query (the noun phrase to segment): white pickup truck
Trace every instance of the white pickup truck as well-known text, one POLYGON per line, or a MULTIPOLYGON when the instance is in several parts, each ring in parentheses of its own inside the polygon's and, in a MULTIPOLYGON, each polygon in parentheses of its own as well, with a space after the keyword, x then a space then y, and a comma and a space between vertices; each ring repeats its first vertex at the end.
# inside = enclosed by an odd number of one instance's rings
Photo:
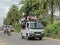
POLYGON ((25 28, 23 29, 21 29, 21 34, 22 40, 24 38, 28 39, 39 38, 41 41, 44 36, 44 29, 42 24, 41 23, 41 22, 29 21, 25 23, 25 28))

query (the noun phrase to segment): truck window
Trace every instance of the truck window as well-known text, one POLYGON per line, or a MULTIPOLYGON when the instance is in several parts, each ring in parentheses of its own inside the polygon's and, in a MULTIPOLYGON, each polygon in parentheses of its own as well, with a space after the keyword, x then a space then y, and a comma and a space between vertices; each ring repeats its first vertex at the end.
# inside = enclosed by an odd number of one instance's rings
POLYGON ((43 29, 43 25, 40 23, 30 23, 30 28, 33 29, 43 29))

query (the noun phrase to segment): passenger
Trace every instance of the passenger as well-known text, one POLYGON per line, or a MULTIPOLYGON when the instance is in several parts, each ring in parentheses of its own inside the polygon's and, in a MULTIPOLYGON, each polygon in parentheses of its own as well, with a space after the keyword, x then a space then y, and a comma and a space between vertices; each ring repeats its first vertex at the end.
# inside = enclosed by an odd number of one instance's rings
POLYGON ((22 29, 25 29, 25 23, 22 21, 21 25, 22 29))
POLYGON ((4 34, 8 33, 7 32, 7 26, 5 26, 4 29, 4 34))

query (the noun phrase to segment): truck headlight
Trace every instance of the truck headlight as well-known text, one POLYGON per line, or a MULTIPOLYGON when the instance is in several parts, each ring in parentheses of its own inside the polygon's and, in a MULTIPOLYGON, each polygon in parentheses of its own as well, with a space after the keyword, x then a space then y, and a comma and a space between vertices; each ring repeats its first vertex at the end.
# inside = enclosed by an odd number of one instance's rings
POLYGON ((44 32, 45 31, 40 32, 43 34, 44 32))
POLYGON ((34 34, 35 33, 31 31, 29 34, 29 36, 33 36, 34 34))

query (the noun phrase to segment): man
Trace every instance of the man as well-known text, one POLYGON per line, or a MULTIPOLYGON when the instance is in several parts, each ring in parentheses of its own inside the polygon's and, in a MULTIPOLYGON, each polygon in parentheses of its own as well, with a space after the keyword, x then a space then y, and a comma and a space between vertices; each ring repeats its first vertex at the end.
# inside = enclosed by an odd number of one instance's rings
POLYGON ((4 29, 4 34, 8 33, 7 32, 7 26, 5 24, 3 31, 4 29))
POLYGON ((8 24, 7 29, 7 33, 9 37, 11 34, 11 30, 8 24))

